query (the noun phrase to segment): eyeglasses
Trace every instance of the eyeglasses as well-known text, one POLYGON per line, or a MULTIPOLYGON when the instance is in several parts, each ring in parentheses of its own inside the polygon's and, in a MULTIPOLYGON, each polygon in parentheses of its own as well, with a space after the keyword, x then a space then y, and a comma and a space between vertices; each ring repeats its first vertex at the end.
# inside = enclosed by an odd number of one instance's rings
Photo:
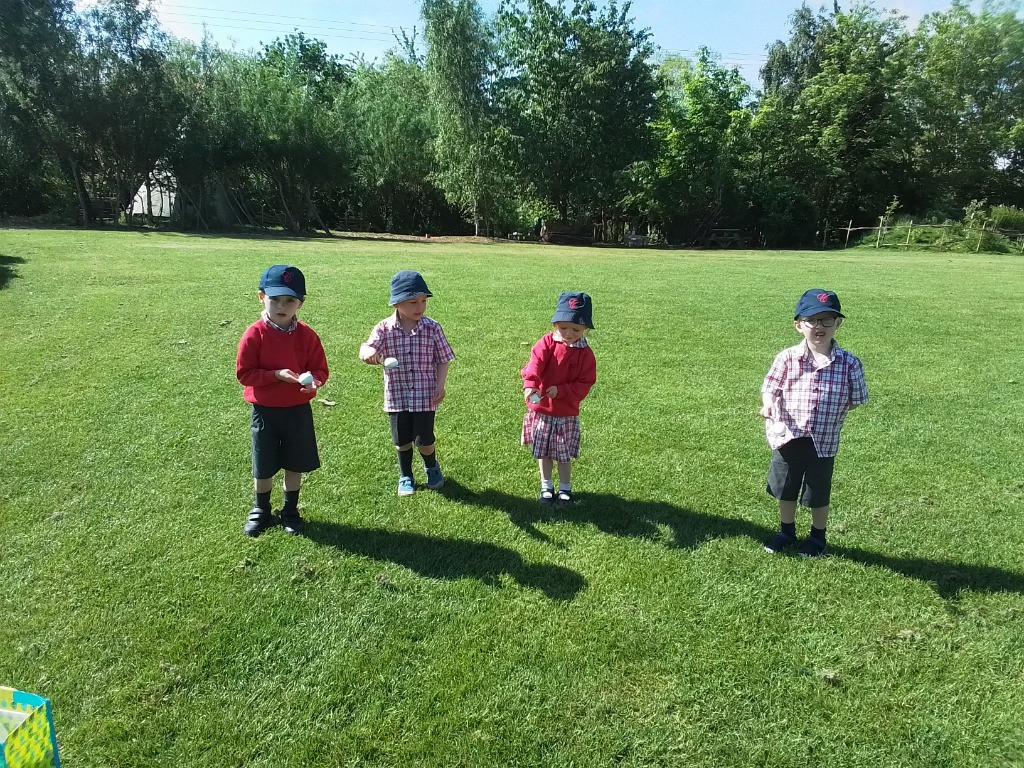
POLYGON ((825 317, 816 319, 806 318, 800 318, 801 322, 811 327, 814 327, 818 325, 825 328, 830 328, 836 325, 838 317, 825 317))

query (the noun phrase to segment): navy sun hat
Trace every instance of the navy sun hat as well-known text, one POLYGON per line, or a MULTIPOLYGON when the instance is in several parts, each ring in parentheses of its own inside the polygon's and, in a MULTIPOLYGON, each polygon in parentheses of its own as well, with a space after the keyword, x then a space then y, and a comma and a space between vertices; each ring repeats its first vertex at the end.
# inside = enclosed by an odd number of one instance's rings
POLYGON ((565 322, 581 325, 593 329, 592 314, 592 299, 587 293, 565 291, 559 297, 555 313, 551 321, 552 323, 565 322))
POLYGON ((421 295, 432 296, 423 277, 417 272, 410 270, 404 270, 395 274, 391 279, 389 305, 393 306, 421 295))
POLYGON ((264 271, 259 284, 259 290, 272 297, 289 295, 304 301, 306 294, 305 280, 303 274, 297 267, 285 265, 276 265, 268 268, 264 271))
POLYGON ((801 296, 796 306, 794 320, 803 317, 809 317, 822 312, 834 312, 840 317, 846 317, 842 313, 839 299, 835 292, 819 289, 810 289, 801 296))

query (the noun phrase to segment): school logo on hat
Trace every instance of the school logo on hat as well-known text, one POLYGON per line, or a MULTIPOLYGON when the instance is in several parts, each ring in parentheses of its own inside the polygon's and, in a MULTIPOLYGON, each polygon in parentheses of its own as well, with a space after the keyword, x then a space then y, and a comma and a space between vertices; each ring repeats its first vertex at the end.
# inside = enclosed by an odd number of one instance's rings
POLYGON ((838 297, 834 292, 821 289, 810 289, 801 296, 796 306, 794 318, 808 317, 825 312, 833 312, 840 317, 845 317, 841 311, 841 305, 838 297))
POLYGON ((265 295, 273 297, 287 295, 304 300, 306 293, 304 274, 297 267, 286 265, 275 265, 264 270, 260 281, 259 288, 265 295))
POLYGON ((591 298, 588 294, 581 292, 570 292, 566 291, 561 294, 558 300, 555 313, 551 321, 552 323, 565 322, 581 325, 593 329, 592 314, 592 303, 591 298))

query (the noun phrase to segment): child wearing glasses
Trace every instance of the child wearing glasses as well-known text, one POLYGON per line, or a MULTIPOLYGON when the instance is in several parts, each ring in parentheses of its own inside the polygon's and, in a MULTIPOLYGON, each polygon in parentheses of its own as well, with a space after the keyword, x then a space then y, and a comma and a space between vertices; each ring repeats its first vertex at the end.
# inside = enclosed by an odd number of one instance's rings
POLYGON ((585 334, 593 328, 591 298, 587 293, 566 291, 560 294, 552 320, 552 332, 544 335, 532 348, 529 362, 522 370, 523 392, 527 405, 522 431, 522 444, 531 446, 532 455, 538 461, 541 482, 540 501, 542 505, 566 505, 572 503, 571 482, 571 461, 579 456, 581 437, 579 406, 596 381, 596 360, 585 334), (556 463, 560 486, 554 491, 552 470, 556 463))
POLYGON ((826 552, 826 530, 835 457, 839 447, 839 436, 848 412, 868 401, 868 395, 862 363, 857 357, 839 347, 834 338, 844 318, 838 296, 832 291, 812 289, 803 293, 796 306, 793 326, 803 337, 802 343, 779 352, 763 382, 761 415, 766 421, 766 435, 772 451, 766 492, 778 499, 781 531, 765 544, 765 550, 773 554, 784 551, 796 545, 795 517, 797 502, 811 509, 811 533, 799 548, 800 556, 818 558, 826 552))

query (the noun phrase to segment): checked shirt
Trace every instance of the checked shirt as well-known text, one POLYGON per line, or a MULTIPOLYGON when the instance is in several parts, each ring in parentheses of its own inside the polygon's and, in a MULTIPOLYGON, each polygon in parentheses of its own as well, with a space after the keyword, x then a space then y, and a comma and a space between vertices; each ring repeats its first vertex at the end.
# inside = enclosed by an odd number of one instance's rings
POLYGON ((395 314, 378 323, 373 329, 366 343, 377 350, 384 358, 393 357, 399 361, 399 368, 384 370, 384 410, 388 412, 415 412, 436 411, 435 407, 431 401, 437 382, 436 370, 438 365, 454 360, 455 356, 439 323, 427 317, 422 317, 412 331, 404 331, 395 314))
POLYGON ((818 455, 822 457, 835 456, 838 452, 840 431, 851 406, 867 403, 868 395, 862 363, 856 356, 842 349, 833 341, 829 361, 820 367, 815 364, 813 357, 805 342, 779 352, 763 383, 761 393, 769 393, 778 400, 777 419, 785 424, 786 432, 777 436, 769 429, 767 433, 768 441, 773 450, 795 439, 807 436, 811 437, 818 455))

